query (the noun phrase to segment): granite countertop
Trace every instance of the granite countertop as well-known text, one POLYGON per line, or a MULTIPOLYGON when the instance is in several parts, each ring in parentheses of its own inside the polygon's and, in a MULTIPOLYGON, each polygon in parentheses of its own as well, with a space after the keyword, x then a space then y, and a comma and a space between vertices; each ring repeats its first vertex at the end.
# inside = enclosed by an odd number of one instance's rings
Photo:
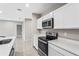
POLYGON ((79 41, 77 41, 65 38, 59 37, 58 39, 54 40, 48 41, 49 44, 52 44, 60 47, 64 49, 73 53, 77 55, 79 55, 79 41))

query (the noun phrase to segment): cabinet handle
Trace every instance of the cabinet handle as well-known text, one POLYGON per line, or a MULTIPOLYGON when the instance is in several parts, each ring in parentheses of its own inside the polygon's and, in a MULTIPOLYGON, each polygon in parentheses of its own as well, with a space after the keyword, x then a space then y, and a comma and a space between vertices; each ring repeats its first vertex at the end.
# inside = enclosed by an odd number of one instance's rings
POLYGON ((46 44, 48 44, 48 43, 42 40, 38 39, 40 41, 46 44))

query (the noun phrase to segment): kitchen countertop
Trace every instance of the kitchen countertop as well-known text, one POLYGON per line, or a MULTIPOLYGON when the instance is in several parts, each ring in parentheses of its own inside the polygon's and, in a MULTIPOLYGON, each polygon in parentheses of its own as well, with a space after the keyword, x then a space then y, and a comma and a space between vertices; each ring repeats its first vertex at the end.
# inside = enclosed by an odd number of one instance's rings
POLYGON ((54 40, 48 41, 49 44, 52 44, 62 48, 66 50, 79 56, 79 41, 77 41, 65 38, 59 37, 58 39, 54 40))
POLYGON ((0 40, 12 39, 12 41, 10 43, 6 44, 0 45, 0 56, 9 56, 10 51, 14 43, 15 39, 15 37, 9 37, 1 38, 0 36, 0 40))

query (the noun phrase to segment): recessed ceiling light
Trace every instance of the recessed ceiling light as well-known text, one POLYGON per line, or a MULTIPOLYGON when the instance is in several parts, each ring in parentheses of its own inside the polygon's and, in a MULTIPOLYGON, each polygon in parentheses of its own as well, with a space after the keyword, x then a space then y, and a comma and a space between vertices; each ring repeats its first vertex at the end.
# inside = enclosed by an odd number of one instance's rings
POLYGON ((29 7, 29 3, 28 3, 24 6, 29 7))
POLYGON ((0 15, 2 12, 3 11, 0 11, 0 15))

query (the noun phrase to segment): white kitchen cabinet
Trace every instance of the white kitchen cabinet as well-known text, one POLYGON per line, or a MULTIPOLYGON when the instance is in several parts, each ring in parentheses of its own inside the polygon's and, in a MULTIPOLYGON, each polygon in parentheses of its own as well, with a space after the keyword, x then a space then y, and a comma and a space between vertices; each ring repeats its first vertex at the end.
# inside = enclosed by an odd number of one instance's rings
POLYGON ((48 56, 63 56, 63 55, 57 52, 54 48, 54 46, 53 48, 51 44, 48 44, 48 56))
POLYGON ((61 12, 61 10, 57 9, 54 13, 54 29, 59 29, 63 28, 63 23, 62 14, 60 14, 61 12))
POLYGON ((64 28, 69 29, 78 29, 79 27, 79 4, 77 3, 70 3, 72 4, 67 4, 61 7, 54 11, 54 29, 66 29, 64 28))
POLYGON ((33 45, 38 51, 38 36, 36 35, 34 35, 33 40, 33 45))
POLYGON ((75 55, 67 51, 62 48, 60 48, 54 45, 49 43, 48 46, 48 55, 51 56, 75 56, 75 55))
POLYGON ((37 20, 37 29, 42 29, 42 21, 43 17, 41 17, 41 18, 37 20))
POLYGON ((49 12, 51 13, 45 15, 44 17, 43 15, 43 20, 50 19, 48 18, 53 18, 54 14, 53 16, 53 12, 49 12))

